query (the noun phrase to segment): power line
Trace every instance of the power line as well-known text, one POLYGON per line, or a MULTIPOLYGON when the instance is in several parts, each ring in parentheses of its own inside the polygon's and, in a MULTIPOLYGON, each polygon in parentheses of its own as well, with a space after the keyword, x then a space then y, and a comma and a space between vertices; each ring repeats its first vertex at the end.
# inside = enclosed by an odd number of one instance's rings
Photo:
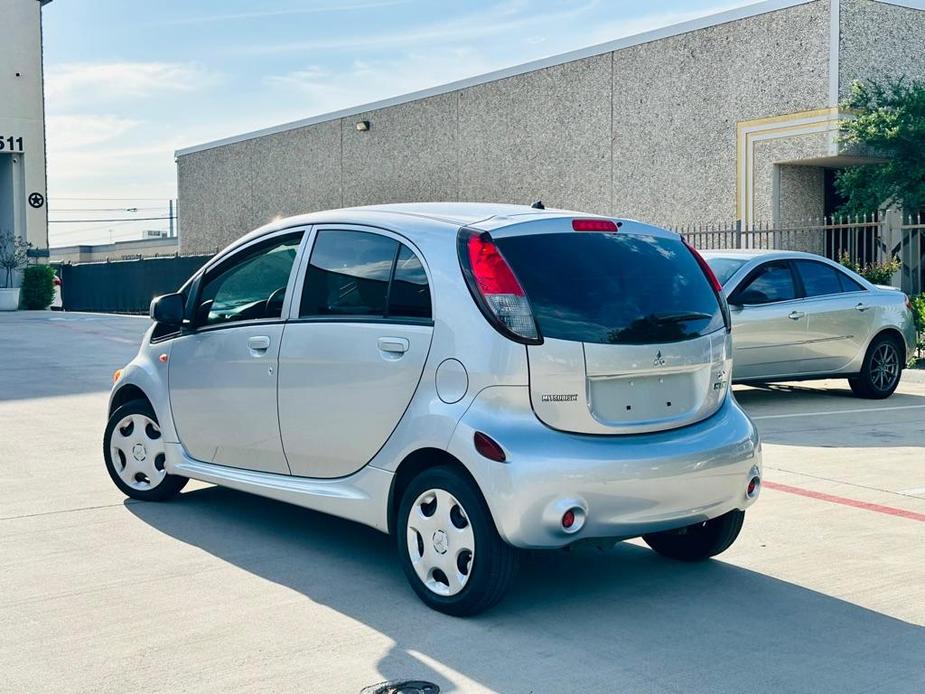
POLYGON ((144 210, 160 210, 165 209, 164 206, 159 206, 155 207, 137 207, 105 208, 59 208, 49 209, 49 213, 68 212, 120 212, 144 210))
POLYGON ((175 219, 175 217, 167 216, 163 216, 159 217, 122 218, 110 219, 87 219, 65 220, 48 220, 48 224, 55 223, 84 223, 107 222, 123 222, 146 221, 164 220, 175 219))
POLYGON ((48 196, 48 200, 76 200, 99 201, 134 201, 138 200, 151 201, 161 201, 173 199, 171 196, 153 197, 95 197, 73 196, 63 196, 48 196))

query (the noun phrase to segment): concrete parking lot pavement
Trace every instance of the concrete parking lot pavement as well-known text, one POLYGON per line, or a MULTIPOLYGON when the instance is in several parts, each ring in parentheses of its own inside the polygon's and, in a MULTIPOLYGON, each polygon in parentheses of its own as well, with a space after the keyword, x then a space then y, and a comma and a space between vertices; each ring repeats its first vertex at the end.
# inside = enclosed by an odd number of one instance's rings
POLYGON ((430 679, 447 691, 558 692, 925 692, 925 383, 906 378, 895 396, 883 402, 854 399, 841 381, 736 389, 736 396, 758 423, 764 438, 766 485, 736 545, 716 560, 690 566, 662 559, 633 541, 605 551, 589 548, 529 555, 508 599, 488 614, 463 621, 428 611, 404 582, 390 538, 358 525, 237 492, 192 483, 176 501, 160 504, 126 501, 109 481, 100 455, 110 374, 130 358, 148 322, 145 318, 21 312, 0 317, 0 691, 260 691, 357 692, 364 686, 392 678, 430 679))

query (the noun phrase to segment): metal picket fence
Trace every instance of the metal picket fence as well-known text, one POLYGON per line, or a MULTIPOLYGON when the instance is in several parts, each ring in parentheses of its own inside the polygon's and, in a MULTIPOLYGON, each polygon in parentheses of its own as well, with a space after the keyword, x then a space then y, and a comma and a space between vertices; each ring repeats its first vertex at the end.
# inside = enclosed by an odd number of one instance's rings
POLYGON ((889 251, 883 237, 883 221, 878 213, 848 217, 833 217, 780 224, 758 223, 747 225, 740 221, 724 224, 703 224, 669 225, 671 229, 681 234, 695 246, 701 250, 762 249, 795 250, 816 253, 838 261, 846 256, 853 263, 864 265, 880 262, 889 257, 889 251))

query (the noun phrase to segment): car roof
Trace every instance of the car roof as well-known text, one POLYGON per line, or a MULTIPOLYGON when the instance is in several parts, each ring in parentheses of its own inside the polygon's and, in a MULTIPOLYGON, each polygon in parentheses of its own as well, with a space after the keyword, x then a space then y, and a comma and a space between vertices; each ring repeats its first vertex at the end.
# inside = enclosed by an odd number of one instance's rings
MULTIPOLYGON (((400 233, 412 239, 433 235, 445 236, 448 230, 454 232, 465 226, 487 231, 505 230, 505 233, 516 233, 516 228, 529 222, 553 222, 565 218, 585 217, 613 219, 626 224, 623 230, 673 236, 673 232, 631 220, 583 212, 558 209, 539 209, 526 205, 473 202, 421 202, 417 203, 385 204, 334 209, 277 219, 241 237, 217 255, 222 256, 240 246, 260 237, 289 228, 319 224, 352 224, 379 227, 400 233)), ((530 231, 540 231, 542 225, 530 224, 530 231)))
POLYGON ((719 258, 740 259, 746 261, 757 259, 793 258, 796 259, 829 260, 822 256, 809 252, 772 249, 711 249, 699 251, 703 257, 707 259, 714 258, 719 258))

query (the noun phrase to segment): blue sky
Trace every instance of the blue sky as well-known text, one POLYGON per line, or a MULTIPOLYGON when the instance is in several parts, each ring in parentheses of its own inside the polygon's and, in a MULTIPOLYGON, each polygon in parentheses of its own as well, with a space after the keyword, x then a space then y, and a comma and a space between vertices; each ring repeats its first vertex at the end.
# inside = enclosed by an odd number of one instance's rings
MULTIPOLYGON (((50 219, 159 216, 166 213, 166 200, 177 195, 173 152, 178 148, 409 92, 749 4, 748 0, 481 0, 451 3, 445 0, 242 0, 180 1, 56 0, 44 8, 44 34, 50 219), (139 208, 137 213, 120 212, 127 207, 139 208)), ((167 228, 164 220, 123 224, 50 224, 50 245, 137 238, 141 228, 167 228)))

